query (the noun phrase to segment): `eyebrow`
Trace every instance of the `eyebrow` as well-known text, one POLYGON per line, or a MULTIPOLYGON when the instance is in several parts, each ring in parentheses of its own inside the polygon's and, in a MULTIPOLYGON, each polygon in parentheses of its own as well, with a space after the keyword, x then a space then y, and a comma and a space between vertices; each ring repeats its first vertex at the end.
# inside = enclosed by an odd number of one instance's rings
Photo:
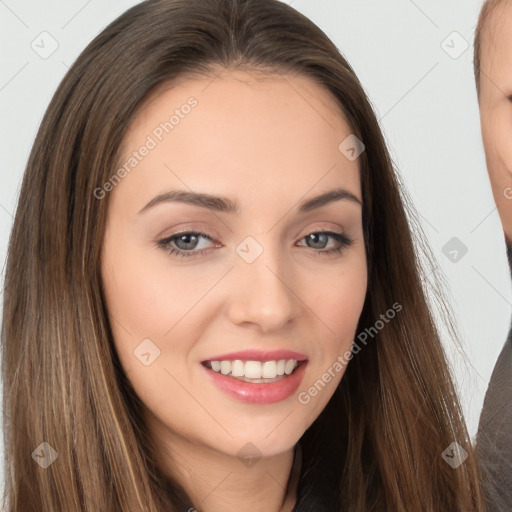
MULTIPOLYGON (((183 190, 172 190, 156 196, 143 207, 137 214, 140 214, 159 204, 173 202, 179 202, 201 207, 218 212, 225 213, 235 214, 239 215, 241 210, 237 201, 223 196, 216 196, 205 193, 192 192, 183 190)), ((319 208, 336 201, 345 200, 356 203, 362 206, 362 202, 355 195, 343 188, 336 188, 301 202, 298 207, 298 213, 306 213, 319 208)))

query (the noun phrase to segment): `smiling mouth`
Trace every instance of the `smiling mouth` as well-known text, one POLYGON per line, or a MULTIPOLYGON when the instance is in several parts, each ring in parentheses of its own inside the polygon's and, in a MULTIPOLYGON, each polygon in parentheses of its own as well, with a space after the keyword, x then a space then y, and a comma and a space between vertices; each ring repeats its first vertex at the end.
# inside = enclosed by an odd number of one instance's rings
POLYGON ((245 361, 241 360, 205 361, 201 363, 205 367, 219 374, 245 382, 252 383, 270 383, 279 381, 284 379, 295 372, 297 368, 306 363, 306 361, 298 361, 294 359, 281 359, 262 362, 249 360, 245 361))

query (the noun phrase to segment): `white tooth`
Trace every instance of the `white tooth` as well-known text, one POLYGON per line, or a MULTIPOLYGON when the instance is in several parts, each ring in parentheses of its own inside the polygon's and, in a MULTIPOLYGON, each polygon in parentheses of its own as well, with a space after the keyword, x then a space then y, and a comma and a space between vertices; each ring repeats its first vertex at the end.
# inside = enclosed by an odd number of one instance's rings
POLYGON ((262 366, 261 362, 257 361, 247 361, 245 364, 245 377, 254 379, 258 379, 262 377, 262 366))
POLYGON ((275 378, 277 375, 277 366, 276 361, 267 361, 262 364, 262 378, 275 378))
POLYGON ((291 360, 287 360, 285 366, 285 370, 284 370, 287 375, 290 375, 293 371, 296 365, 296 360, 290 359, 291 360))
POLYGON ((277 361, 276 370, 277 375, 280 376, 284 374, 285 372, 285 366, 286 360, 282 359, 282 360, 277 361))
POLYGON ((232 363, 231 373, 233 377, 239 377, 244 376, 244 365, 243 361, 239 360, 234 360, 232 363))
POLYGON ((220 361, 211 361, 211 367, 213 371, 219 372, 221 369, 221 365, 220 361))
POLYGON ((224 360, 222 361, 221 362, 221 373, 224 375, 226 375, 230 373, 231 371, 231 365, 232 367, 231 361, 228 361, 224 360))

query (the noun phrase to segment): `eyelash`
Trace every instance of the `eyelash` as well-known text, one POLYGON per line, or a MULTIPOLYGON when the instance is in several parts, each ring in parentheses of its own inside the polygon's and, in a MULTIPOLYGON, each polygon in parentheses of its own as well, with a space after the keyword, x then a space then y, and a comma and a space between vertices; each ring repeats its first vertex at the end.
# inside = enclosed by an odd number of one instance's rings
MULTIPOLYGON (((193 258, 202 255, 210 249, 193 250, 189 251, 184 251, 171 246, 170 251, 169 248, 171 242, 183 236, 189 235, 193 235, 206 238, 212 240, 208 235, 202 232, 190 231, 178 233, 157 241, 157 247, 163 249, 170 255, 174 255, 180 258, 193 258)), ((301 239, 301 240, 312 234, 323 234, 329 236, 338 242, 340 246, 336 248, 325 250, 320 250, 310 249, 315 256, 322 254, 327 255, 335 253, 342 253, 344 249, 350 247, 354 240, 343 234, 330 231, 324 231, 320 230, 312 232, 301 239)))

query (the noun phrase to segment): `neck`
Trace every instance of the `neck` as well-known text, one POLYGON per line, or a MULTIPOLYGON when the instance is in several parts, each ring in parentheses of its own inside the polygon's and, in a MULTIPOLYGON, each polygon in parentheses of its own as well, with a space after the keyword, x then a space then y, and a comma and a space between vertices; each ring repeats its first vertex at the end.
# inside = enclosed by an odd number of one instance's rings
POLYGON ((229 455, 204 445, 191 441, 168 431, 165 427, 161 426, 159 434, 154 431, 154 439, 158 439, 158 464, 166 475, 178 483, 184 489, 192 503, 189 510, 199 512, 292 512, 296 501, 297 484, 300 471, 301 457, 300 449, 295 451, 293 447, 285 452, 247 463, 235 456, 229 455))

